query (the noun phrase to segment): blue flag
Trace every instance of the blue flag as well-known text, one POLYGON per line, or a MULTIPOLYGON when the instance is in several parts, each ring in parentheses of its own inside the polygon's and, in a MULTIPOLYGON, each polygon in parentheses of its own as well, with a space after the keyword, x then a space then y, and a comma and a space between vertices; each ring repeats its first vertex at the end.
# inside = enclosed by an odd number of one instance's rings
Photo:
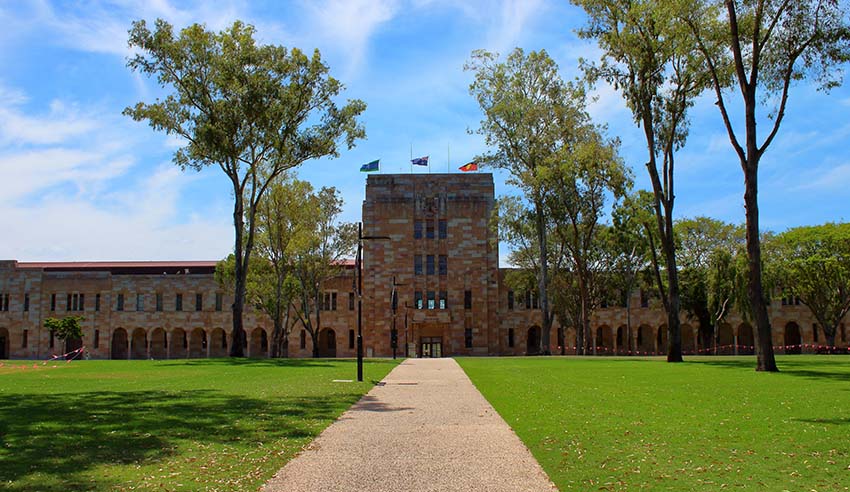
POLYGON ((412 165, 421 166, 428 166, 428 164, 429 156, 425 156, 423 157, 418 158, 410 160, 412 165))
POLYGON ((361 166, 360 171, 363 172, 374 172, 379 171, 379 164, 380 160, 375 160, 373 161, 368 163, 361 166))

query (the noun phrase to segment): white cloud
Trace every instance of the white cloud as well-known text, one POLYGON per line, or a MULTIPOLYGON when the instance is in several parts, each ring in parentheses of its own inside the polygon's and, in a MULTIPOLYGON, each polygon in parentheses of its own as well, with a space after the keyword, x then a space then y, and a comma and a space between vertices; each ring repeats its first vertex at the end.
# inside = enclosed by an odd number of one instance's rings
POLYGON ((312 21, 306 23, 317 30, 310 33, 332 44, 335 49, 347 54, 348 66, 347 71, 350 73, 359 69, 364 59, 369 40, 382 25, 392 19, 398 13, 400 3, 396 0, 327 0, 322 2, 306 2, 305 7, 312 21))
MULTIPOLYGON (((2 105, 3 101, 27 99, 23 92, 4 89, 2 94, 15 93, 15 98, 0 98, 0 113, 12 114, 17 123, 11 127, 5 121, 0 132, 0 176, 0 207, 4 214, 4 237, 0 244, 0 258, 25 260, 144 259, 216 259, 224 256, 230 248, 233 233, 228 214, 222 213, 206 219, 186 204, 185 195, 203 177, 195 173, 183 173, 170 162, 155 166, 136 163, 135 151, 151 143, 133 135, 133 123, 114 115, 104 116, 92 113, 80 119, 72 109, 74 104, 54 100, 49 110, 36 115, 22 116, 16 106, 2 105), (50 139, 45 135, 54 130, 58 134, 50 139), (11 141, 10 135, 27 137, 11 141), (56 122, 57 115, 70 115, 56 122)), ((219 206, 214 199, 203 202, 207 212, 219 206)), ((165 147, 165 136, 156 135, 154 145, 165 147)))

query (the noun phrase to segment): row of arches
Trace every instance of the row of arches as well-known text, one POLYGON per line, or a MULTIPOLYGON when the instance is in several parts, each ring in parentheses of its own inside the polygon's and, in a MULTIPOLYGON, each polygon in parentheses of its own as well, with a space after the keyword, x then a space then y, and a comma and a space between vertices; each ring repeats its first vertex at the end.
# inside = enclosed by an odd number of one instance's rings
MULTIPOLYGON (((667 324, 655 328, 645 324, 628 329, 624 324, 615 330, 607 325, 598 326, 594 331, 592 339, 594 343, 592 353, 600 355, 661 354, 666 352, 667 340, 667 324)), ((750 355, 754 353, 755 340, 752 326, 747 322, 739 324, 736 329, 727 323, 718 327, 717 338, 715 342, 713 330, 704 330, 685 324, 681 326, 683 354, 693 354, 750 355)), ((783 344, 781 351, 788 354, 800 354, 803 341, 800 326, 795 322, 789 322, 784 326, 782 338, 783 344)), ((528 328, 525 334, 525 347, 527 355, 535 355, 539 352, 541 328, 535 325, 528 328)), ((515 332, 511 327, 508 331, 508 346, 514 348, 515 332)), ((567 352, 574 351, 575 347, 569 347, 567 352)))
MULTIPOLYGON (((232 341, 223 329, 217 328, 208 331, 199 327, 188 331, 178 328, 167 331, 162 328, 155 328, 149 331, 142 328, 136 328, 129 333, 123 328, 117 328, 112 333, 110 348, 110 359, 151 359, 226 357, 229 352, 229 345, 232 341)), ((262 327, 247 332, 245 345, 248 357, 267 357, 269 350, 268 335, 262 327)))

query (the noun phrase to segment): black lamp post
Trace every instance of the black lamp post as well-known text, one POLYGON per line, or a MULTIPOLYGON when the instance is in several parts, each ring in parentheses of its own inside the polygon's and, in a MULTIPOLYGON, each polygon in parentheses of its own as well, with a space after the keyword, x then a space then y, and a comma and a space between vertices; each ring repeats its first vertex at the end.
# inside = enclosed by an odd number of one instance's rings
POLYGON ((385 236, 362 236, 362 223, 358 223, 358 235, 357 250, 355 262, 356 287, 358 303, 357 318, 357 382, 363 382, 363 352, 362 329, 362 245, 364 240, 388 240, 392 238, 385 236))

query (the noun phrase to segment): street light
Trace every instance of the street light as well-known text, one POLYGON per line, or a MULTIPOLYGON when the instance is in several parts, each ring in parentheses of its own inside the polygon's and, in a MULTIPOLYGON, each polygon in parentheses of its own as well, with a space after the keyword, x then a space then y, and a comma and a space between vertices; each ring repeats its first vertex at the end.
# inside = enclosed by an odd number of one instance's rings
POLYGON ((387 236, 362 236, 362 223, 358 223, 358 234, 357 251, 355 263, 356 287, 358 301, 357 324, 357 382, 363 382, 363 353, 362 330, 362 245, 364 240, 390 240, 391 238, 387 236))

